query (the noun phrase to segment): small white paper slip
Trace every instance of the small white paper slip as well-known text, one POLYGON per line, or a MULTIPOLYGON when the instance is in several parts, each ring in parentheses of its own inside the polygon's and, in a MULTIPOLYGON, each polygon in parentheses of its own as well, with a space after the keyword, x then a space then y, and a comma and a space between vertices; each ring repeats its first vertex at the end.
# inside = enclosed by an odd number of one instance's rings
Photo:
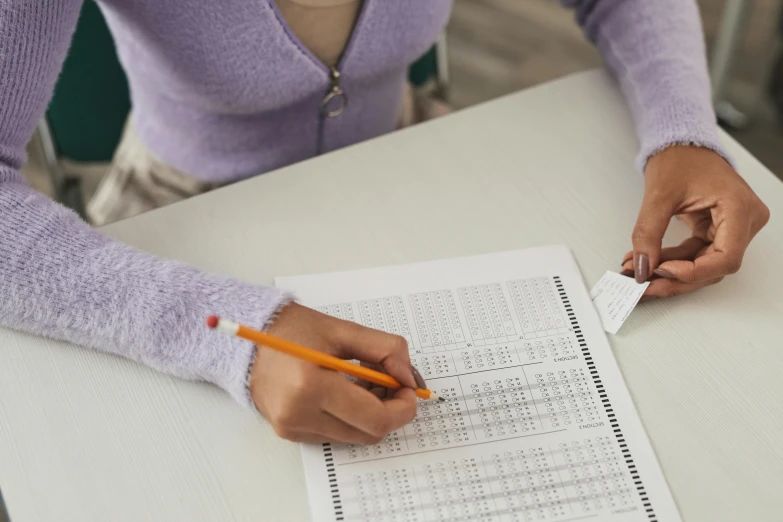
POLYGON ((616 334, 637 304, 650 282, 639 284, 633 279, 608 270, 590 291, 590 296, 603 324, 605 331, 612 334, 616 334))

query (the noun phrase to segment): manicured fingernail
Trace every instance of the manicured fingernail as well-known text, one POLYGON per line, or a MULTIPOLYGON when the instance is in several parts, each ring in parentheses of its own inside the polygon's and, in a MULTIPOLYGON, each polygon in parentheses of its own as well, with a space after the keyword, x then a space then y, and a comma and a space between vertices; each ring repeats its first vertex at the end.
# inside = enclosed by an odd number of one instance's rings
POLYGON ((426 383, 424 379, 419 372, 415 367, 411 366, 411 369, 417 386, 421 389, 427 389, 426 383))
POLYGON ((638 254, 635 258, 635 264, 634 262, 635 272, 635 278, 636 282, 640 284, 645 282, 649 275, 649 261, 648 257, 644 254, 638 254))
POLYGON ((654 274, 655 274, 660 277, 668 279, 676 279, 676 276, 667 270, 658 268, 654 270, 654 274))
POLYGON ((619 273, 622 275, 626 277, 634 277, 634 273, 633 270, 627 269, 619 273))

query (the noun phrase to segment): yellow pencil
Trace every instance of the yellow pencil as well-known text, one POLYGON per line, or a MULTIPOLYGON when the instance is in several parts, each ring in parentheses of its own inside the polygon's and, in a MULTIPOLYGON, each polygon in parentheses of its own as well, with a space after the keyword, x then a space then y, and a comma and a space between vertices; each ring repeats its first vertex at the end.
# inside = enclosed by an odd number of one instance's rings
MULTIPOLYGON (((297 344, 248 327, 229 320, 212 315, 207 318, 207 326, 227 334, 233 335, 260 345, 282 352, 323 367, 337 371, 392 389, 402 388, 401 384, 391 376, 297 344)), ((435 400, 446 401, 430 390, 418 388, 414 391, 418 397, 427 400, 435 400)))

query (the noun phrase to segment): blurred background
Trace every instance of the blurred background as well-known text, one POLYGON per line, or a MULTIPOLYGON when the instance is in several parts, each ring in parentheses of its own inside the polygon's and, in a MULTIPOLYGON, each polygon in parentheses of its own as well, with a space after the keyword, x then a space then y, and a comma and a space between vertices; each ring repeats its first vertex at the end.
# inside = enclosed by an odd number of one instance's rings
MULTIPOLYGON (((562 8, 556 0, 456 0, 448 31, 450 100, 458 107, 464 107, 581 70, 601 66, 602 62, 597 50, 587 41, 574 21, 572 12, 562 8)), ((783 178, 783 69, 780 65, 783 49, 783 0, 698 0, 703 20, 714 82, 716 106, 727 130, 779 177, 783 178), (775 107, 772 85, 778 76, 775 88, 780 105, 775 107)))
MULTIPOLYGON (((601 57, 574 22, 572 11, 562 8, 557 0, 456 0, 447 32, 438 48, 413 68, 412 76, 436 78, 451 106, 463 108, 575 72, 601 66, 601 57)), ((115 60, 111 39, 93 2, 86 1, 73 46, 46 118, 28 147, 29 159, 24 171, 32 186, 78 209, 89 198, 106 169, 128 108, 127 91, 122 72, 115 60)), ((722 126, 783 180, 783 17, 781 0, 698 0, 704 23, 709 53, 716 107, 722 126)))

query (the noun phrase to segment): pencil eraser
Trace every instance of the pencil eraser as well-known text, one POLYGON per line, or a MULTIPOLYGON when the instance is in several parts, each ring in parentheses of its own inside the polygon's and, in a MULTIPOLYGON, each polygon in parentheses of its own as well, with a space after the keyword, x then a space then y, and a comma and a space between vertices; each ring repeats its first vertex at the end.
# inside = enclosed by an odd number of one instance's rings
POLYGON ((215 315, 211 315, 207 317, 206 323, 208 327, 213 329, 217 327, 219 322, 219 318, 215 315))

